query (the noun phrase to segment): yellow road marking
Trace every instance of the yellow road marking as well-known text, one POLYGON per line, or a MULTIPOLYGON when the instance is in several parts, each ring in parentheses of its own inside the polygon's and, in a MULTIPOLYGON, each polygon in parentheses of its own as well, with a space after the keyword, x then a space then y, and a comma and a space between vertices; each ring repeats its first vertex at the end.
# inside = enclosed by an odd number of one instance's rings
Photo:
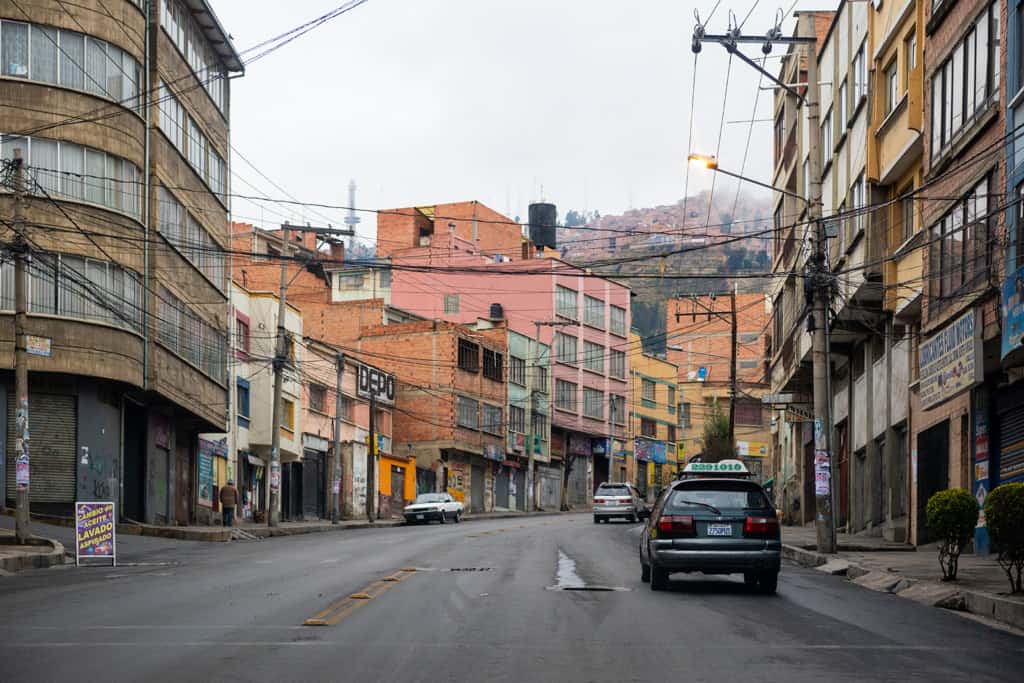
POLYGON ((334 601, 325 608, 303 622, 305 626, 334 626, 342 619, 389 590, 397 584, 415 573, 415 568, 406 567, 393 574, 374 581, 361 590, 334 601))

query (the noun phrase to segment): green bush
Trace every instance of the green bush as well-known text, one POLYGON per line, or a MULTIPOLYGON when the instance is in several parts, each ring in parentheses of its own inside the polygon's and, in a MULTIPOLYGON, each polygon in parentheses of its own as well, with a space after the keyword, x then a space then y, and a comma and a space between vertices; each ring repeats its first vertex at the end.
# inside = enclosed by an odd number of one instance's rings
POLYGON ((998 486, 989 493, 985 501, 984 510, 989 537, 994 548, 998 553, 998 561, 1007 574, 1013 593, 1024 592, 1024 583, 1021 578, 1024 571, 1024 483, 1010 483, 998 486))
POLYGON ((928 529, 939 538, 939 559, 944 581, 956 580, 959 557, 963 549, 973 536, 978 517, 978 504, 970 493, 961 489, 951 489, 938 492, 928 500, 926 508, 926 522, 928 529))

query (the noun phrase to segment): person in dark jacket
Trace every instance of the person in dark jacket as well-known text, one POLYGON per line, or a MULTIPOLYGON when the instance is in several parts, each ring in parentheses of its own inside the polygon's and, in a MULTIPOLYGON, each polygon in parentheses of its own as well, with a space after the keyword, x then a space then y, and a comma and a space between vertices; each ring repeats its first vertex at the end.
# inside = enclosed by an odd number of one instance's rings
POLYGON ((234 485, 234 481, 229 479, 226 486, 221 488, 219 494, 220 503, 222 508, 223 522, 223 527, 232 527, 235 510, 238 503, 238 492, 234 485))

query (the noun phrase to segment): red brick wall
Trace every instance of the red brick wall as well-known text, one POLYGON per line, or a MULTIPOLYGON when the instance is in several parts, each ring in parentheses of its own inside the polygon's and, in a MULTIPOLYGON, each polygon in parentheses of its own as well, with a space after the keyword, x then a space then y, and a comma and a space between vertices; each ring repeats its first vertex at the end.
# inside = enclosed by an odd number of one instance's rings
POLYGON ((417 247, 420 228, 431 229, 436 237, 449 234, 449 224, 454 224, 457 236, 474 244, 480 251, 490 254, 502 254, 512 259, 521 258, 522 231, 521 226, 505 216, 476 201, 441 204, 433 206, 434 218, 431 226, 431 221, 415 208, 394 209, 379 213, 377 222, 378 252, 381 256, 387 256, 399 250, 417 247), (476 219, 477 239, 474 240, 474 218, 476 219))

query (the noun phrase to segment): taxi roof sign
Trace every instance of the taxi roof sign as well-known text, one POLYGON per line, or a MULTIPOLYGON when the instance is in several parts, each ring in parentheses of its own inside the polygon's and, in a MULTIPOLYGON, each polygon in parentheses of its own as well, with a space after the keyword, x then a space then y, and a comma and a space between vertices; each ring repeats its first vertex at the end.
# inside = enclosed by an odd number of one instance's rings
POLYGON ((684 470, 684 474, 718 474, 743 475, 751 474, 742 461, 734 459, 727 459, 717 462, 708 463, 702 462, 694 462, 687 464, 684 470))

